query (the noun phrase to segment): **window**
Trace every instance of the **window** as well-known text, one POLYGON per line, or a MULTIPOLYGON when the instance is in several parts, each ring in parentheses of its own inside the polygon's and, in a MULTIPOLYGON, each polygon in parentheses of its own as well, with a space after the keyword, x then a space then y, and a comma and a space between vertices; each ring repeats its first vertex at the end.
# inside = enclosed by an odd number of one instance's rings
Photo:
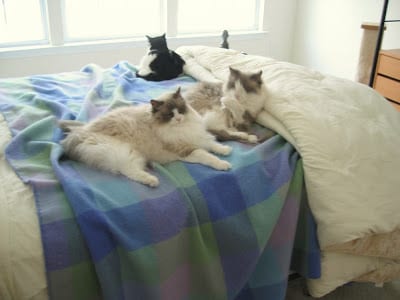
POLYGON ((144 35, 155 35, 166 33, 169 37, 173 37, 185 34, 199 34, 220 33, 226 28, 230 33, 241 31, 259 31, 259 11, 263 0, 123 0, 1 0, 0 7, 0 48, 4 47, 43 43, 60 46, 73 42, 79 42, 144 37, 144 35))
POLYGON ((225 29, 231 31, 258 30, 258 1, 254 0, 200 0, 180 0, 178 4, 178 33, 201 33, 220 32, 225 29))
POLYGON ((0 10, 1 14, 0 17, 0 44, 5 46, 19 44, 30 44, 47 43, 47 33, 45 29, 45 22, 43 1, 39 0, 2 0, 0 10))
POLYGON ((123 38, 135 36, 143 36, 146 34, 153 34, 161 32, 160 0, 147 0, 143 1, 121 0, 114 0, 110 1, 100 0, 64 0, 64 12, 65 36, 67 40, 83 40, 113 38, 123 38))

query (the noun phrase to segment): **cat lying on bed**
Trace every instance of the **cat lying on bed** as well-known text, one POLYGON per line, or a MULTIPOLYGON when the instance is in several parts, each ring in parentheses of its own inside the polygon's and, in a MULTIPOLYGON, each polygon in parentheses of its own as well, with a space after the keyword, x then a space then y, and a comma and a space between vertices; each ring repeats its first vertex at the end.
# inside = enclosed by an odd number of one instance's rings
POLYGON ((150 161, 165 163, 178 160, 206 165, 218 170, 228 170, 231 166, 229 162, 222 160, 208 151, 227 156, 231 151, 230 147, 216 142, 214 136, 207 132, 201 117, 183 98, 179 89, 175 92, 164 94, 157 99, 153 100, 148 104, 118 108, 86 124, 74 121, 60 121, 60 127, 68 133, 65 139, 60 142, 69 157, 75 160, 80 161, 98 169, 122 174, 135 181, 154 187, 159 185, 159 179, 145 170, 146 163, 150 161))
POLYGON ((249 133, 250 126, 254 121, 258 114, 263 109, 267 96, 267 91, 261 76, 263 71, 252 73, 245 73, 230 67, 230 74, 228 80, 223 84, 205 82, 201 82, 196 84, 185 92, 185 97, 192 107, 202 115, 206 122, 207 130, 216 136, 219 141, 232 140, 254 143, 258 142, 257 136, 249 133))
POLYGON ((183 71, 183 67, 185 63, 181 56, 174 51, 168 48, 166 38, 164 33, 163 35, 155 37, 146 36, 150 44, 150 48, 145 56, 141 60, 136 76, 143 78, 150 81, 159 81, 172 79, 178 77, 183 71))

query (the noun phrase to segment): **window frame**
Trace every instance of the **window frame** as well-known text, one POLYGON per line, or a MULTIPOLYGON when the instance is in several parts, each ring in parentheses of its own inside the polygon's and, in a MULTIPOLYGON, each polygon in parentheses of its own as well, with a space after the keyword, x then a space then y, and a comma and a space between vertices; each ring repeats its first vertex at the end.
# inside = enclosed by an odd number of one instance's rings
POLYGON ((35 46, 46 45, 50 44, 49 35, 49 28, 47 20, 48 20, 47 15, 46 2, 50 0, 39 0, 40 11, 41 19, 41 25, 43 32, 44 36, 43 39, 32 39, 14 42, 9 42, 1 43, 0 45, 0 49, 3 48, 23 47, 26 46, 35 46))
MULTIPOLYGON (((110 49, 118 47, 141 47, 148 44, 145 37, 134 36, 126 38, 100 38, 80 40, 66 40, 65 33, 63 3, 66 0, 40 0, 42 18, 42 22, 46 39, 42 41, 15 43, 5 46, 5 44, 0 44, 0 58, 9 57, 21 57, 25 54, 40 55, 39 53, 45 53, 49 54, 58 53, 70 53, 89 52, 97 49, 98 50, 110 49)), ((189 45, 193 41, 206 37, 213 38, 220 36, 222 32, 216 33, 208 33, 178 34, 178 13, 178 0, 160 0, 161 31, 165 32, 169 40, 175 40, 180 39, 188 41, 189 45)), ((236 39, 240 40, 263 36, 267 33, 266 24, 265 0, 256 0, 255 22, 257 29, 248 31, 230 31, 230 40, 236 39)))

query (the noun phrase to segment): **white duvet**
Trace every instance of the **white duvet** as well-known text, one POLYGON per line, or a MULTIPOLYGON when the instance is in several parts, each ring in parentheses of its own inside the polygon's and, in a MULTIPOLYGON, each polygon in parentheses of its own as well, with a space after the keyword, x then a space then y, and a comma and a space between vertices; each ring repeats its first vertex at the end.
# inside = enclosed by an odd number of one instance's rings
POLYGON ((265 109, 257 119, 259 123, 276 131, 294 145, 303 158, 306 185, 310 206, 318 225, 318 236, 321 250, 331 245, 339 244, 372 234, 389 232, 400 228, 400 113, 393 108, 389 102, 368 86, 326 75, 300 66, 278 61, 268 58, 242 54, 233 50, 200 46, 187 46, 176 50, 186 61, 185 72, 199 80, 212 81, 219 81, 227 78, 229 65, 244 71, 263 70, 263 77, 270 94, 265 103, 265 109))

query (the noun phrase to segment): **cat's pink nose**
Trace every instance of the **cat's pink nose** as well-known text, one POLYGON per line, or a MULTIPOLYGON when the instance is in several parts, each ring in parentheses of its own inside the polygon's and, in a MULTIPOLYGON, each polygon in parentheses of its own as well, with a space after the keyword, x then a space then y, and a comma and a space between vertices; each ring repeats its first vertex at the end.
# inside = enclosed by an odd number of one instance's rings
POLYGON ((179 122, 181 122, 183 120, 183 116, 181 115, 177 115, 176 117, 176 121, 179 122))

